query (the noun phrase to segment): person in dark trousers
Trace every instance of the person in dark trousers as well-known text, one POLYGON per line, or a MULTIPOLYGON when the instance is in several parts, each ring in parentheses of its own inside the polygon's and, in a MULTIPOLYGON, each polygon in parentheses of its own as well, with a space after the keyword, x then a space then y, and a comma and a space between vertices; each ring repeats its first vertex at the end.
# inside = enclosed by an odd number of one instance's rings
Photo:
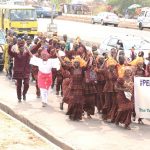
POLYGON ((30 66, 29 61, 30 63, 30 57, 29 53, 27 49, 27 47, 25 47, 25 41, 20 38, 18 38, 17 43, 17 45, 16 46, 11 48, 11 50, 9 47, 8 51, 9 55, 14 58, 14 62, 13 75, 13 79, 17 80, 16 81, 16 86, 18 102, 22 102, 21 101, 23 95, 23 100, 26 100, 26 96, 29 86, 30 70, 30 66), (23 88, 22 90, 22 86, 23 84, 23 88))

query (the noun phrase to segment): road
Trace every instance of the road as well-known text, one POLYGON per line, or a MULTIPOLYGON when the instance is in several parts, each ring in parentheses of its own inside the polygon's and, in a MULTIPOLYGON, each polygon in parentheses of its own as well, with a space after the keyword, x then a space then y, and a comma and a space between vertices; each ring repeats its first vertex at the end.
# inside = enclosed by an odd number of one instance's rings
MULTIPOLYGON (((72 121, 71 122, 65 114, 67 110, 67 105, 65 105, 64 110, 60 112, 59 105, 60 100, 61 102, 61 97, 55 95, 55 91, 50 90, 48 102, 48 106, 44 108, 41 105, 41 99, 37 99, 35 93, 35 87, 33 83, 30 83, 30 87, 27 96, 26 102, 18 103, 17 102, 15 86, 14 82, 9 81, 5 76, 4 73, 0 73, 0 82, 1 80, 0 89, 0 96, 0 107, 1 103, 6 105, 10 108, 17 114, 26 118, 31 122, 46 131, 51 135, 68 144, 76 148, 74 150, 137 150, 149 150, 150 136, 150 120, 143 119, 145 125, 141 125, 137 124, 137 120, 131 124, 132 130, 129 131, 124 129, 123 127, 118 127, 114 125, 116 124, 107 123, 102 120, 101 115, 95 114, 92 119, 87 119, 86 115, 84 116, 82 121, 78 122, 72 121)), ((0 122, 0 128, 1 126, 1 120, 0 122)), ((64 147, 63 150, 67 150, 64 147)), ((1 127, 0 132, 1 134, 1 127)), ((4 150, 6 149, 1 149, 4 150)))
POLYGON ((0 150, 62 150, 53 144, 42 138, 36 133, 32 131, 24 125, 18 121, 9 116, 4 113, 0 111, 0 150))
MULTIPOLYGON (((122 28, 110 26, 102 26, 98 24, 92 24, 77 22, 71 21, 59 20, 55 19, 54 22, 56 25, 57 23, 58 30, 58 34, 61 35, 66 34, 69 36, 67 37, 75 38, 78 36, 80 36, 82 40, 84 40, 99 43, 104 40, 104 39, 110 35, 120 35, 118 36, 125 35, 130 35, 141 36, 147 39, 150 39, 150 32, 148 31, 141 31, 137 29, 132 29, 122 28)), ((52 21, 49 19, 40 19, 38 20, 39 26, 38 30, 44 32, 48 31, 47 30, 47 25, 52 21)))

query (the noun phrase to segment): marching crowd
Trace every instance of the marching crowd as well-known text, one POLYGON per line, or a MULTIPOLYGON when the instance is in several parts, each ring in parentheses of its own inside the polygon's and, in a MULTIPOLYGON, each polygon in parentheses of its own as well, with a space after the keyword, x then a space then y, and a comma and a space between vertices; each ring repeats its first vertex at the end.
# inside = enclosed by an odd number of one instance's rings
MULTIPOLYGON (((8 32, 7 39, 8 44, 5 48, 4 53, 6 75, 16 81, 16 87, 18 102, 26 99, 26 95, 29 87, 30 79, 35 80, 36 85, 36 96, 42 99, 42 106, 46 107, 48 99, 48 91, 50 87, 56 90, 56 95, 62 94, 62 101, 60 104, 61 111, 65 102, 68 106, 67 114, 71 120, 77 121, 82 119, 83 115, 86 114, 89 119, 94 115, 96 110, 102 115, 102 119, 108 122, 115 123, 116 125, 123 124, 126 129, 130 129, 131 119, 136 120, 136 115, 134 107, 134 76, 145 77, 150 77, 150 53, 145 60, 149 63, 145 64, 144 56, 144 52, 140 51, 136 57, 132 51, 131 62, 126 57, 124 52, 113 48, 109 54, 105 53, 101 56, 97 53, 97 45, 92 45, 92 51, 87 50, 85 46, 82 42, 79 37, 76 38, 72 47, 66 36, 68 35, 64 35, 61 41, 56 32, 50 37, 46 37, 43 33, 39 33, 34 39, 27 35, 17 38, 13 32, 8 32), (53 87, 56 83, 56 88, 53 87)), ((143 119, 138 117, 138 123, 143 124, 143 119)))

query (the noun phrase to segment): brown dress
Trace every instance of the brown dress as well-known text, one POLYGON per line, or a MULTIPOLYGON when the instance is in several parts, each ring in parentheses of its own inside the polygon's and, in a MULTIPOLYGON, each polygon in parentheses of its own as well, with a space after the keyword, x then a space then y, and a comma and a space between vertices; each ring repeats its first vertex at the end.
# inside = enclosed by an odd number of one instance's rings
MULTIPOLYGON (((126 98, 125 94, 123 90, 117 90, 117 98, 118 108, 116 116, 115 121, 116 124, 121 123, 126 125, 126 126, 130 125, 131 121, 131 117, 133 109, 133 99, 131 98, 130 100, 126 98)), ((132 87, 133 90, 133 80, 129 80, 128 82, 123 79, 122 80, 121 78, 117 80, 116 87, 120 88, 124 88, 126 87, 127 89, 132 87)))
MULTIPOLYGON (((95 103, 97 91, 96 87, 96 83, 93 79, 93 81, 86 82, 84 79, 84 94, 85 98, 84 111, 87 112, 88 115, 94 115, 95 109, 95 103)), ((89 70, 85 71, 85 74, 87 71, 89 70)))
POLYGON ((105 98, 105 96, 103 90, 106 82, 105 79, 105 74, 104 69, 99 69, 96 71, 97 77, 97 82, 96 87, 97 91, 96 102, 96 106, 99 113, 101 113, 99 112, 103 109, 105 98))
POLYGON ((117 110, 117 104, 116 97, 115 84, 117 80, 117 72, 115 69, 114 72, 110 72, 107 68, 107 70, 105 70, 105 77, 106 81, 103 92, 105 93, 105 101, 103 107, 102 113, 102 117, 104 120, 111 119, 111 122, 114 122, 115 117, 117 110))
POLYGON ((83 69, 81 68, 75 69, 77 68, 69 67, 68 69, 70 72, 71 76, 71 80, 68 88, 69 90, 67 98, 68 98, 68 109, 67 114, 71 120, 81 120, 82 118, 83 107, 84 101, 84 97, 83 82, 83 78, 84 74, 83 73, 83 69))

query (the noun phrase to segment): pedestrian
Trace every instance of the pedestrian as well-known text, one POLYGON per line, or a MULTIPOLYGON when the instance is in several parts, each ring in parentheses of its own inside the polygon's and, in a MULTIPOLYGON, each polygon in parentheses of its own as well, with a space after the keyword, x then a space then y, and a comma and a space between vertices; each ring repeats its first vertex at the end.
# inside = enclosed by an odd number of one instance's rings
POLYGON ((113 58, 109 58, 109 59, 104 61, 104 65, 106 62, 105 69, 105 77, 106 81, 103 91, 105 95, 105 100, 103 108, 102 115, 103 120, 105 120, 109 122, 114 122, 116 110, 117 109, 116 98, 115 84, 117 80, 118 76, 116 67, 117 63, 113 58))
POLYGON ((96 90, 97 88, 96 102, 96 106, 99 114, 102 113, 103 108, 105 100, 105 96, 103 90, 106 82, 105 77, 105 71, 103 67, 102 69, 102 66, 104 62, 104 57, 97 57, 96 62, 95 72, 96 72, 97 79, 96 90))
POLYGON ((84 68, 86 65, 86 63, 81 57, 77 56, 72 60, 72 64, 68 65, 64 63, 64 62, 58 54, 58 57, 60 60, 63 66, 69 71, 70 71, 71 77, 71 81, 68 88, 69 88, 69 94, 68 92, 69 97, 68 110, 66 114, 69 115, 69 118, 74 121, 76 120, 77 121, 82 120, 83 107, 84 103, 84 89, 83 84, 84 72, 84 68))
MULTIPOLYGON (((63 105, 64 103, 68 104, 69 97, 68 99, 69 88, 68 88, 71 81, 70 76, 70 72, 66 69, 62 66, 64 65, 61 65, 61 71, 63 78, 62 88, 63 94, 63 98, 61 103, 60 104, 60 109, 63 110, 63 105)), ((70 62, 69 58, 65 57, 64 59, 64 63, 68 65, 72 64, 71 63, 71 60, 70 62)))
POLYGON ((130 129, 131 119, 133 108, 133 80, 132 71, 131 67, 127 66, 129 67, 124 67, 124 71, 123 75, 124 74, 122 78, 118 78, 117 82, 116 83, 115 88, 117 92, 117 97, 116 95, 118 107, 116 116, 115 121, 116 125, 120 125, 118 124, 120 123, 125 125, 125 129, 131 130, 130 129))
MULTIPOLYGON (((138 57, 140 56, 140 54, 137 58, 130 63, 133 67, 134 66, 135 71, 134 72, 134 76, 137 77, 145 77, 146 75, 145 67, 146 69, 144 62, 144 58, 142 57, 138 57)), ((143 124, 145 123, 141 120, 144 120, 142 118, 138 118, 138 122, 139 124, 143 124)), ((135 111, 134 109, 133 115, 134 119, 133 119, 135 122, 136 115, 135 111)))
POLYGON ((146 77, 150 77, 150 62, 149 62, 146 67, 146 77))
POLYGON ((14 47, 10 48, 9 48, 8 52, 10 56, 14 58, 14 62, 13 75, 13 79, 17 80, 16 81, 17 93, 18 102, 22 102, 21 101, 23 95, 23 99, 24 101, 26 100, 26 96, 29 86, 30 69, 30 63, 29 65, 30 60, 30 56, 28 50, 25 46, 25 41, 19 38, 17 42, 17 45, 13 48, 14 47), (24 85, 22 91, 22 84, 24 85))
POLYGON ((89 119, 92 118, 91 115, 94 115, 95 111, 95 104, 97 92, 96 86, 97 80, 96 72, 94 70, 94 66, 95 68, 93 61, 94 61, 93 57, 90 57, 88 61, 89 62, 87 67, 85 71, 84 72, 84 93, 85 99, 84 106, 84 110, 87 114, 87 118, 89 119))
POLYGON ((63 39, 65 43, 65 51, 70 51, 71 47, 70 45, 70 41, 68 41, 68 38, 66 34, 64 34, 63 37, 63 39))
MULTIPOLYGON (((62 88, 63 76, 61 71, 61 67, 60 70, 57 70, 56 79, 56 95, 59 95, 59 92, 61 92, 61 97, 63 94, 62 88)), ((65 57, 65 51, 64 53, 65 47, 65 43, 66 42, 62 41, 60 43, 60 49, 58 51, 59 56, 64 57, 65 57)))
POLYGON ((4 54, 3 52, 4 56, 3 57, 4 59, 4 68, 6 72, 6 75, 9 79, 9 61, 10 55, 9 57, 8 51, 9 47, 12 47, 13 43, 13 38, 11 37, 7 37, 6 41, 7 39, 7 44, 4 45, 4 49, 2 45, 0 48, 3 50, 4 54))
MULTIPOLYGON (((52 40, 52 44, 50 45, 48 46, 50 46, 48 51, 50 55, 50 58, 57 58, 56 54, 59 49, 60 49, 59 40, 57 36, 53 36, 52 40)), ((54 88, 55 83, 57 75, 57 71, 56 68, 52 68, 52 84, 51 88, 54 88)))
POLYGON ((56 59, 49 58, 49 52, 48 54, 47 50, 42 50, 41 54, 41 58, 39 58, 31 53, 32 52, 29 52, 31 57, 30 65, 31 64, 37 66, 38 66, 39 71, 38 72, 38 86, 40 89, 41 96, 42 100, 42 106, 45 107, 46 107, 48 100, 48 93, 49 89, 52 84, 52 68, 59 68, 59 61, 60 60, 56 59))
MULTIPOLYGON (((41 93, 40 95, 40 90, 38 86, 38 70, 39 72, 38 66, 32 65, 31 64, 31 69, 32 79, 36 80, 35 81, 36 90, 36 94, 37 98, 41 98, 40 97, 41 93)), ((41 58, 41 56, 42 48, 39 48, 37 52, 37 53, 34 54, 36 57, 41 58)))

